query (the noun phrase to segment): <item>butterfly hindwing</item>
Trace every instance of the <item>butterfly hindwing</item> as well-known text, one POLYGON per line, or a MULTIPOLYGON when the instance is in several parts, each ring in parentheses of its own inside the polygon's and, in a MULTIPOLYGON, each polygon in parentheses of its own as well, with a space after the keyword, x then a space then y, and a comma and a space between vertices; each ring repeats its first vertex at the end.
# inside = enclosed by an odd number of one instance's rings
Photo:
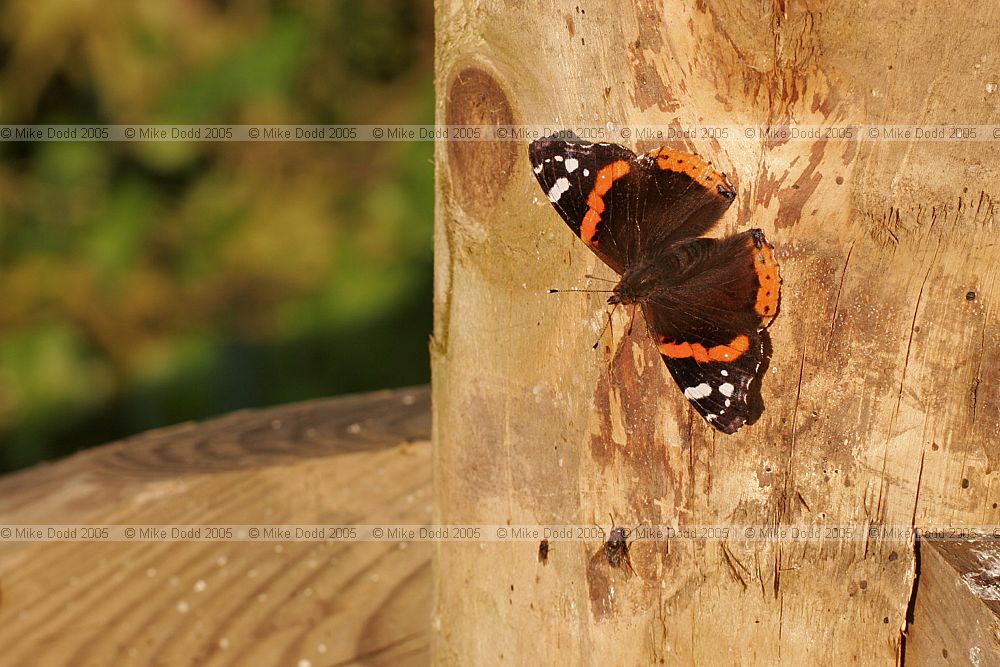
POLYGON ((764 341, 761 333, 747 334, 747 349, 737 358, 729 362, 705 361, 700 362, 692 357, 677 358, 661 354, 670 374, 696 411, 710 424, 726 434, 734 433, 747 422, 755 419, 759 408, 752 399, 753 383, 757 376, 765 357, 764 341))
POLYGON ((707 421, 724 433, 732 433, 754 417, 757 406, 750 400, 752 383, 767 360, 768 351, 763 331, 776 315, 779 305, 781 279, 772 249, 760 229, 721 239, 700 238, 674 247, 673 252, 657 261, 670 265, 678 282, 659 291, 643 303, 645 315, 665 364, 685 396, 707 421))
POLYGON ((700 238, 677 244, 651 260, 650 265, 657 268, 656 286, 643 297, 648 322, 655 335, 669 341, 697 343, 707 347, 728 343, 738 335, 757 331, 767 326, 776 314, 780 295, 780 277, 771 247, 761 230, 756 229, 720 239, 700 238))

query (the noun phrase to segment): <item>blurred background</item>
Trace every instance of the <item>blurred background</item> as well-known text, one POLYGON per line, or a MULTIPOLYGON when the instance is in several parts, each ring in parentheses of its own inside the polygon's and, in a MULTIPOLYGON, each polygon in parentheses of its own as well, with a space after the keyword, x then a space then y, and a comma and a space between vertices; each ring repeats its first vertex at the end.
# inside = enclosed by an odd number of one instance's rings
MULTIPOLYGON (((428 338, 431 330, 431 245, 433 202, 433 143, 74 142, 0 143, 0 473, 162 425, 252 407, 429 381, 428 338)), ((433 20, 431 0, 4 0, 0 5, 0 124, 249 123, 319 124, 433 123, 433 20)))

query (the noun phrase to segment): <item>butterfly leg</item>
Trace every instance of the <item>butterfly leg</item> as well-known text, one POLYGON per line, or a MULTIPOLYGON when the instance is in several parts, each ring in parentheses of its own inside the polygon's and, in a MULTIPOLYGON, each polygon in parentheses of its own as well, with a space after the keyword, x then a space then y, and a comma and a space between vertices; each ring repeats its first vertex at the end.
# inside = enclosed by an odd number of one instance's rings
MULTIPOLYGON (((610 312, 604 325, 595 342, 591 348, 595 350, 599 348, 600 342, 608 328, 612 326, 612 322, 613 316, 618 304, 615 305, 610 312)), ((613 328, 612 330, 612 340, 613 338, 613 328)))
POLYGON ((627 335, 631 336, 633 329, 636 314, 638 306, 635 302, 632 307, 629 325, 627 331, 627 335))

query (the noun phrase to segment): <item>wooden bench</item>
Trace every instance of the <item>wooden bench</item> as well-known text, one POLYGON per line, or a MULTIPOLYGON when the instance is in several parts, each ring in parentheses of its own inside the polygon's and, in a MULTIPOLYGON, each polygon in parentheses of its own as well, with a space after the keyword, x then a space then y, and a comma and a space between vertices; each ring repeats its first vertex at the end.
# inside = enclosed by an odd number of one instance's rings
MULTIPOLYGON (((403 665, 428 663, 432 543, 368 542, 22 542, 0 541, 0 666, 64 665, 71 667, 118 665, 403 665)), ((199 424, 185 424, 148 433, 0 479, 0 525, 35 524, 223 525, 234 524, 427 524, 432 520, 429 389, 416 388, 234 413, 199 424)))

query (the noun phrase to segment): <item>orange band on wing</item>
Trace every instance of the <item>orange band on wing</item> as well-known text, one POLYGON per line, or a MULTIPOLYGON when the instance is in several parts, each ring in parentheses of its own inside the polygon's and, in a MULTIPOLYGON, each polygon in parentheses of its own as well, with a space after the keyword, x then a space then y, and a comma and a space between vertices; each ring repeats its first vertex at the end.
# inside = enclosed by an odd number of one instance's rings
POLYGON ((605 209, 605 206, 602 192, 600 196, 595 189, 589 196, 587 201, 589 208, 598 214, 602 213, 605 209))
POLYGON ((657 166, 661 169, 685 174, 704 186, 715 195, 720 196, 719 187, 735 196, 735 189, 726 176, 717 171, 706 161, 698 155, 681 151, 672 151, 663 147, 650 152, 649 156, 655 158, 657 166))
POLYGON ((778 265, 773 252, 773 247, 761 237, 761 247, 753 249, 754 259, 754 266, 759 286, 757 292, 755 304, 755 311, 763 320, 763 325, 767 326, 777 313, 779 302, 781 280, 778 265))
POLYGON ((748 336, 740 334, 727 344, 718 345, 707 348, 701 344, 685 342, 679 343, 662 341, 658 347, 660 353, 665 356, 678 359, 692 357, 699 363, 714 362, 731 362, 738 358, 749 349, 750 343, 748 336))
POLYGON ((604 196, 612 186, 614 181, 630 173, 631 167, 628 161, 620 160, 607 165, 598 171, 594 187, 589 196, 587 201, 589 208, 581 224, 580 237, 587 245, 592 245, 597 233, 597 227, 601 219, 601 214, 605 209, 604 196))

